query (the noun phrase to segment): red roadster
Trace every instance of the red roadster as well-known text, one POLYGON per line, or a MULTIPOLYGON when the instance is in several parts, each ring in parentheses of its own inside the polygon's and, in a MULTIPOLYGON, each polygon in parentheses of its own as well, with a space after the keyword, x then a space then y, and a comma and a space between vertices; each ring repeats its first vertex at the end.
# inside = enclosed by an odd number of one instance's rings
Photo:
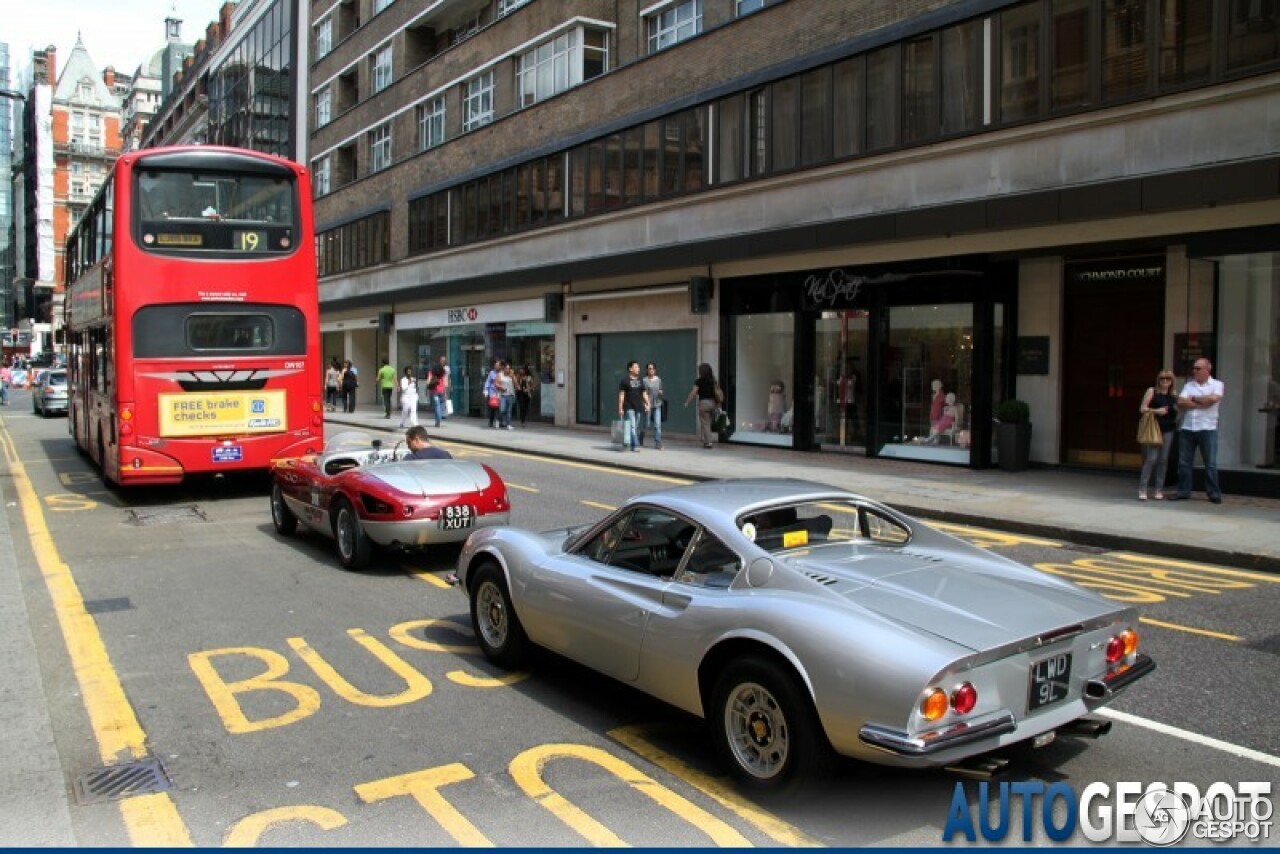
POLYGON ((505 482, 487 465, 467 460, 410 460, 402 444, 387 449, 381 439, 360 431, 346 431, 329 440, 320 454, 276 461, 272 466, 271 509, 274 528, 283 536, 293 535, 299 523, 335 540, 340 561, 348 569, 359 569, 369 562, 374 546, 408 548, 463 541, 475 528, 508 525, 510 504, 505 482))

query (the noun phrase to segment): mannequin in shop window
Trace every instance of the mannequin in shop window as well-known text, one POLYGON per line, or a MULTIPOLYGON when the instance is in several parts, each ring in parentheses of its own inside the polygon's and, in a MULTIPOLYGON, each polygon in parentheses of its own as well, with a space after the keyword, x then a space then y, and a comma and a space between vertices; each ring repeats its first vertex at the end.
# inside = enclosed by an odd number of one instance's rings
POLYGON ((937 444, 945 440, 955 445, 955 438, 963 413, 964 405, 956 403, 956 397, 954 393, 946 393, 940 418, 932 421, 930 435, 928 440, 929 444, 937 444))
POLYGON ((786 407, 785 385, 781 380, 777 380, 770 386, 767 403, 767 416, 768 420, 764 432, 783 432, 782 420, 786 407))
POLYGON ((929 413, 929 421, 932 426, 943 418, 943 410, 946 404, 946 394, 941 379, 934 379, 931 383, 932 395, 929 413))

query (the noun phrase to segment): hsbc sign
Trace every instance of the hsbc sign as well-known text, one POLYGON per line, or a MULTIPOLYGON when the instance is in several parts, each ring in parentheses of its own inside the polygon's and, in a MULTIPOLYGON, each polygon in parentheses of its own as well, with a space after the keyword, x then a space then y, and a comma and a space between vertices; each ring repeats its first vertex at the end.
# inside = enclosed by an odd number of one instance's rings
POLYGON ((395 323, 397 330, 440 328, 477 324, 543 320, 543 302, 541 298, 440 309, 397 313, 395 323))

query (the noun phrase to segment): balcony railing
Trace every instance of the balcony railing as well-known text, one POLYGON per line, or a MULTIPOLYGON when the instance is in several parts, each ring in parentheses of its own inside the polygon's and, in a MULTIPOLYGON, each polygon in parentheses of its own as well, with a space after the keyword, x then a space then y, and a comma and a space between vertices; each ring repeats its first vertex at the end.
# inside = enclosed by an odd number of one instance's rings
POLYGON ((120 155, 121 151, 120 147, 107 147, 100 144, 88 143, 75 140, 54 145, 55 153, 84 157, 104 158, 115 159, 120 155))

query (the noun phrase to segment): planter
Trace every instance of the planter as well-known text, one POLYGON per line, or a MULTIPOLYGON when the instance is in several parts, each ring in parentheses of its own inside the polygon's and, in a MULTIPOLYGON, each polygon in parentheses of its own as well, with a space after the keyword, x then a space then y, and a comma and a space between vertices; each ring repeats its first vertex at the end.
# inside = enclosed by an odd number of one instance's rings
POLYGON ((1032 424, 1028 423, 999 423, 997 427, 997 448, 999 468, 1005 471, 1022 471, 1028 467, 1032 424))

